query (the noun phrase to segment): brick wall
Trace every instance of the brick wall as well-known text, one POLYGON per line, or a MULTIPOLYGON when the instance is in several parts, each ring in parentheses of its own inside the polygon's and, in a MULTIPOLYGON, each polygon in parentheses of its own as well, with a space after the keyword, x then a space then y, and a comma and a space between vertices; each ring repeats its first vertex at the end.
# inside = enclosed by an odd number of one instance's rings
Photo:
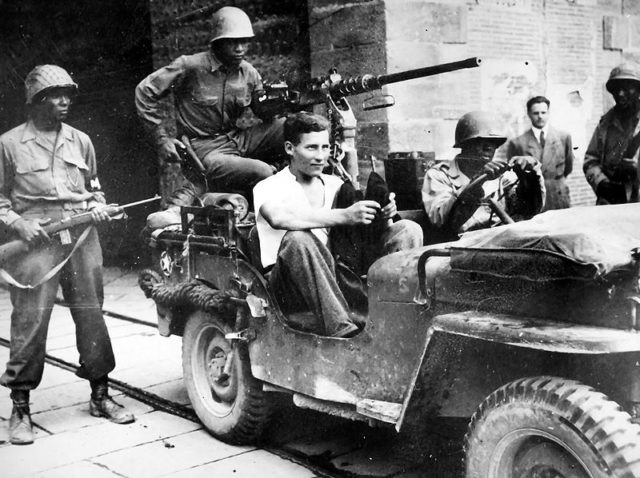
POLYGON ((505 131, 511 136, 519 134, 529 127, 525 106, 528 97, 540 94, 550 97, 552 103, 550 123, 571 133, 576 149, 576 164, 569 180, 574 205, 592 204, 595 198, 582 173, 584 151, 599 117, 614 103, 603 87, 611 68, 626 58, 640 61, 640 0, 361 0, 351 1, 309 0, 312 73, 318 74, 335 64, 343 73, 356 74, 370 72, 381 74, 477 56, 483 59, 481 67, 385 87, 384 91, 395 96, 396 104, 393 108, 374 112, 363 112, 358 106, 361 98, 351 99, 359 122, 358 137, 362 169, 368 168, 368 153, 382 159, 391 151, 433 150, 439 159, 451 158, 458 151, 452 147, 455 122, 465 112, 480 109, 492 110, 502 120, 505 131))

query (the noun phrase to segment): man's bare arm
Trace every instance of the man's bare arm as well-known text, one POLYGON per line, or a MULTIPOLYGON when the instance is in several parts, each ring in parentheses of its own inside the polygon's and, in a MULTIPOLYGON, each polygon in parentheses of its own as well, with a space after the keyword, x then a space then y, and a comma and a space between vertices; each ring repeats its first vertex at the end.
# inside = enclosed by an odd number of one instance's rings
POLYGON ((282 204, 275 201, 270 201, 263 204, 260 209, 261 214, 273 229, 290 230, 304 230, 345 225, 371 224, 380 210, 380 206, 376 201, 360 201, 345 209, 315 209, 306 205, 282 204))

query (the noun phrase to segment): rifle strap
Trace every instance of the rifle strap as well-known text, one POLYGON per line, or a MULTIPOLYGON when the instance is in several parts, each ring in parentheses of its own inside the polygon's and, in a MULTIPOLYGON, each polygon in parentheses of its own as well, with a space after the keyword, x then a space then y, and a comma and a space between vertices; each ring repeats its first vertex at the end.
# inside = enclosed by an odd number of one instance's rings
POLYGON ((65 257, 66 258, 49 271, 35 284, 22 284, 15 279, 4 269, 0 267, 0 277, 9 284, 20 289, 34 289, 47 282, 55 276, 69 260, 75 252, 84 242, 87 238, 92 227, 93 226, 88 226, 81 234, 70 253, 65 257))
POLYGON ((624 158, 628 158, 630 159, 634 157, 640 146, 640 132, 634 136, 630 141, 625 152, 624 157, 624 158))

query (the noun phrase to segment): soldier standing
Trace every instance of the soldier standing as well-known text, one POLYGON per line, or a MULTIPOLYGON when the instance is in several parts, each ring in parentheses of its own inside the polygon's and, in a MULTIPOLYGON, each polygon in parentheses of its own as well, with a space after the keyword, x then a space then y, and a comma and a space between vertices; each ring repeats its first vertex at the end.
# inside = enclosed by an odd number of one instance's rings
MULTIPOLYGON (((244 11, 235 7, 223 7, 214 14, 212 39, 208 51, 181 57, 150 75, 137 86, 135 97, 138 114, 156 142, 161 161, 178 161, 176 145, 182 146, 179 140, 170 136, 165 125, 166 119, 161 100, 172 92, 175 105, 178 136, 186 135, 204 166, 211 189, 218 192, 237 192, 251 198, 252 188, 261 180, 272 175, 275 168, 263 161, 283 154, 282 124, 284 119, 275 120, 264 117, 254 100, 257 93, 263 89, 262 80, 256 69, 244 59, 250 40, 254 35, 250 20, 244 11), (249 110, 262 117, 263 121, 246 129, 238 128, 238 120, 251 115, 249 110)), ((206 192, 190 183, 172 194, 168 202, 173 215, 177 215, 177 206, 190 205, 197 195, 206 192)))
POLYGON ((446 232, 453 239, 460 233, 471 230, 489 227, 501 221, 488 205, 481 200, 485 197, 491 198, 503 206, 507 213, 517 219, 527 219, 538 213, 544 205, 545 189, 540 166, 533 158, 525 156, 514 157, 510 163, 500 159, 493 159, 496 149, 506 141, 506 137, 496 131, 494 119, 487 113, 479 110, 462 115, 456 126, 454 147, 461 148, 461 152, 451 161, 445 161, 426 171, 422 191, 423 204, 428 217, 433 226, 446 232), (476 182, 474 187, 468 187, 472 181, 482 175, 484 180, 476 182))
POLYGON ((532 127, 523 134, 508 141, 507 146, 507 160, 517 156, 530 156, 536 159, 541 166, 546 188, 546 201, 544 210, 559 209, 570 207, 570 192, 565 178, 572 172, 574 157, 571 136, 550 126, 548 120, 550 102, 545 96, 536 96, 527 101, 527 114, 531 122, 532 127))
POLYGON ((76 374, 90 381, 91 390, 90 415, 105 417, 117 423, 128 423, 134 421, 134 416, 108 395, 108 373, 114 369, 115 362, 109 335, 102 313, 103 293, 101 249, 95 227, 90 226, 81 232, 65 230, 50 238, 42 226, 48 222, 60 220, 90 210, 94 223, 109 220, 97 177, 95 152, 91 141, 87 135, 63 122, 67 115, 72 95, 77 91, 77 85, 65 70, 55 65, 42 65, 34 68, 25 80, 29 116, 27 122, 0 136, 0 221, 21 239, 33 245, 32 249, 6 266, 10 273, 3 276, 9 281, 12 305, 10 357, 0 383, 10 389, 13 407, 9 425, 11 444, 28 444, 34 442, 29 405, 29 392, 38 386, 43 375, 47 332, 52 309, 59 284, 75 322, 80 366, 76 374))
POLYGON ((612 69, 605 88, 614 98, 615 106, 602 116, 594 132, 586 152, 583 168, 587 180, 598 197, 596 204, 616 204, 632 202, 638 202, 638 152, 640 144, 640 70, 637 65, 624 63, 612 69))

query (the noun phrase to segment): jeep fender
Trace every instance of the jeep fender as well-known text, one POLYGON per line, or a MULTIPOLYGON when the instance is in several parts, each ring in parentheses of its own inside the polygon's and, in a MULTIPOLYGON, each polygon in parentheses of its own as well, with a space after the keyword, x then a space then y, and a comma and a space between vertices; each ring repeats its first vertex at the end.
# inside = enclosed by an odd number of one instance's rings
POLYGON ((574 355, 584 376, 567 376, 572 379, 579 378, 622 401, 630 394, 640 394, 640 386, 616 374, 626 371, 634 378, 639 374, 633 366, 640 351, 640 333, 634 330, 625 330, 572 324, 533 318, 524 318, 475 310, 435 315, 428 332, 419 366, 414 372, 395 427, 399 431, 405 420, 409 407, 421 409, 426 415, 467 416, 490 392, 510 380, 552 371, 560 357, 571 359, 574 355), (592 369, 600 371, 600 376, 588 375, 592 369), (629 369, 621 369, 621 362, 630 364, 629 369), (619 362, 609 363, 613 356, 619 362), (628 360, 631 353, 634 360, 628 360))

